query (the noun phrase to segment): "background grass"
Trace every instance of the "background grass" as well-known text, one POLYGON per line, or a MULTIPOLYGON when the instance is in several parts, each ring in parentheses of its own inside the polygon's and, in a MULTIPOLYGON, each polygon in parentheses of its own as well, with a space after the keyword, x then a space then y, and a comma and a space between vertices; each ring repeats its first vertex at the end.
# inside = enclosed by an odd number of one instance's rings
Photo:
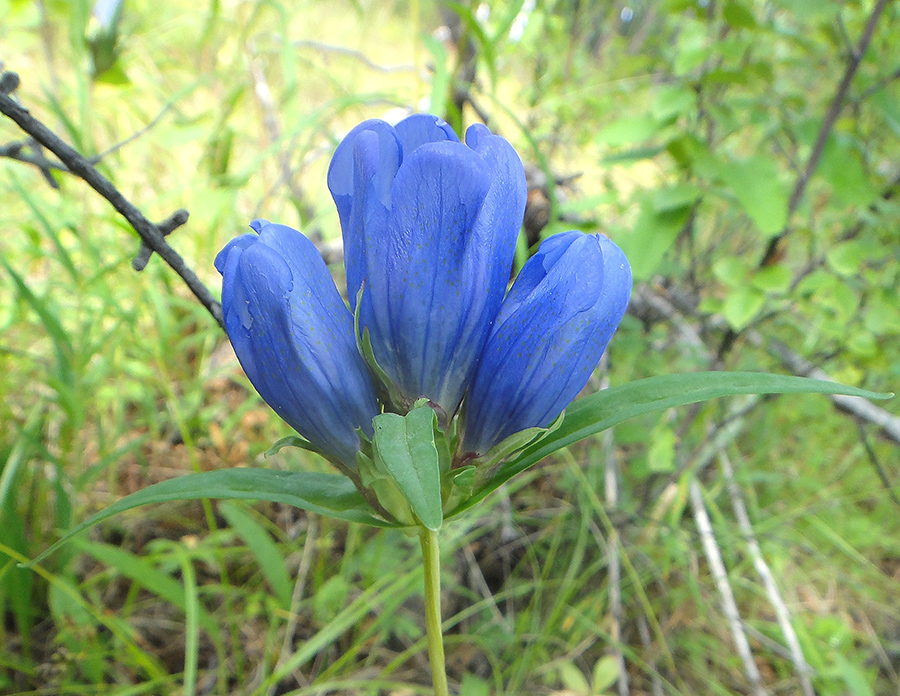
MULTIPOLYGON (((900 96, 895 77, 896 5, 883 12, 802 203, 789 214, 787 203, 874 3, 718 2, 495 2, 441 11, 431 3, 127 1, 113 41, 82 0, 0 0, 0 61, 23 78, 16 97, 84 154, 103 154, 99 168, 154 221, 184 206, 192 216, 169 240, 209 286, 218 287, 212 259, 256 215, 299 227, 329 248, 340 230, 325 184, 326 165, 341 134, 364 118, 432 108, 460 127, 484 117, 517 147, 531 172, 530 209, 545 225, 542 236, 575 226, 605 232, 629 252, 640 292, 591 388, 656 374, 718 367, 786 372, 775 339, 843 381, 880 391, 896 390, 900 371, 900 312, 896 189, 900 96), (777 255, 758 267, 770 238, 790 225, 777 255), (440 26, 449 20, 464 37, 455 43, 440 26), (462 112, 454 89, 472 83, 462 112)), ((19 567, 76 522, 126 493, 181 473, 243 465, 326 470, 326 463, 288 450, 266 460, 261 453, 288 430, 254 394, 216 324, 157 257, 139 275, 129 267, 139 243, 123 221, 81 181, 60 173, 56 191, 28 164, 0 159, 0 624, 0 692, 14 694, 429 694, 417 545, 399 532, 358 528, 276 505, 174 503, 123 514, 29 571, 19 567)), ((463 694, 802 693, 803 681, 756 568, 748 531, 771 572, 819 694, 891 694, 900 687, 900 539, 897 446, 871 423, 857 423, 822 396, 714 403, 635 420, 518 478, 445 532, 445 613, 450 681, 463 694), (756 688, 738 655, 697 524, 706 512, 761 680, 756 688), (729 481, 735 484, 752 526, 741 528, 729 481), (628 681, 615 681, 623 655, 628 681)), ((4 118, 0 145, 24 137, 4 118)))

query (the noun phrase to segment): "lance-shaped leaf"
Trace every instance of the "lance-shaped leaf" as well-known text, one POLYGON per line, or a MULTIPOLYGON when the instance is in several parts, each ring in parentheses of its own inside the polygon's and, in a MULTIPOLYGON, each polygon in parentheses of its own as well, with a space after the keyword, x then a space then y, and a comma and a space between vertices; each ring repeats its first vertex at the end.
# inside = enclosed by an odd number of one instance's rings
POLYGON ((177 500, 210 499, 238 499, 263 500, 282 503, 338 519, 363 523, 378 527, 392 527, 396 525, 374 517, 371 508, 347 477, 342 475, 312 472, 293 472, 264 469, 235 468, 183 476, 154 484, 121 499, 75 527, 31 562, 36 563, 80 532, 119 513, 144 505, 177 500))
POLYGON ((601 391, 575 402, 566 410, 563 422, 560 427, 499 468, 495 475, 468 500, 456 507, 447 517, 453 516, 477 503, 513 476, 527 469, 554 452, 633 417, 654 411, 685 405, 719 397, 746 394, 777 394, 800 393, 838 394, 875 399, 889 399, 893 394, 877 393, 832 382, 799 377, 760 373, 736 372, 702 372, 696 373, 658 376, 636 381, 601 391))

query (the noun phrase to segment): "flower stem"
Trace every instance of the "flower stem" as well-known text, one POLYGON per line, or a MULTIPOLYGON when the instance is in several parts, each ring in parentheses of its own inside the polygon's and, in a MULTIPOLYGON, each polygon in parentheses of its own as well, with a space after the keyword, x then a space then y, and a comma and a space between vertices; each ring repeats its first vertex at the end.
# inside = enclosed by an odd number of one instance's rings
POLYGON ((438 533, 422 527, 419 534, 424 563, 425 582, 426 625, 428 648, 435 696, 449 696, 449 689, 446 674, 441 619, 440 574, 440 554, 438 533))

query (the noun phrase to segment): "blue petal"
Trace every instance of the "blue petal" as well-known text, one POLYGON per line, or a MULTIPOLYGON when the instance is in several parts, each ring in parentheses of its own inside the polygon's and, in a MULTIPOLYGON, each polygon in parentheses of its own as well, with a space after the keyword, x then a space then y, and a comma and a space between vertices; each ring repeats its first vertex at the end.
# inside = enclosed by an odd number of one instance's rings
POLYGON ((430 114, 414 114, 399 122, 394 128, 402 147, 404 158, 421 145, 428 143, 446 141, 459 142, 458 138, 450 125, 441 119, 430 114))
POLYGON ((505 263, 508 272, 511 256, 503 262, 492 255, 491 230, 477 223, 483 202, 491 186, 491 174, 481 157, 463 145, 447 142, 422 145, 403 160, 392 189, 392 208, 385 238, 369 241, 370 265, 369 285, 371 304, 363 307, 362 320, 371 330, 376 358, 409 402, 426 396, 451 415, 456 409, 497 309, 489 313, 486 308, 500 301, 504 287, 490 287, 496 263, 505 263))
POLYGON ((394 129, 379 121, 369 121, 355 128, 338 147, 329 170, 329 185, 341 218, 349 299, 355 311, 358 291, 365 285, 360 315, 362 328, 370 332, 375 356, 408 403, 427 396, 449 415, 455 412, 473 374, 478 357, 502 302, 524 209, 526 192, 523 167, 511 145, 479 125, 468 130, 467 146, 460 143, 448 124, 433 116, 418 113, 400 122, 394 129))
POLYGON ((223 273, 229 255, 232 250, 236 248, 240 249, 244 249, 257 240, 257 235, 248 233, 231 240, 217 255, 213 264, 218 272, 223 273))
POLYGON ((370 120, 362 123, 350 131, 337 148, 330 164, 327 181, 338 211, 342 230, 348 291, 351 307, 355 310, 358 291, 368 272, 368 261, 365 250, 365 231, 383 231, 390 203, 391 187, 402 157, 401 146, 394 129, 382 120, 370 120))
POLYGON ((584 387, 625 312, 632 285, 630 268, 624 254, 608 238, 569 232, 548 239, 536 255, 526 263, 504 303, 483 353, 480 365, 467 398, 463 427, 463 451, 483 454, 510 435, 525 428, 549 426, 584 387))
POLYGON ((489 308, 491 312, 497 313, 508 281, 517 240, 523 219, 527 195, 527 189, 523 165, 513 147, 503 138, 492 134, 484 125, 476 124, 467 129, 466 142, 483 160, 491 173, 492 183, 479 215, 477 227, 488 232, 484 236, 489 245, 488 256, 498 261, 492 265, 488 283, 491 289, 491 300, 497 303, 489 308))
POLYGON ((227 245, 223 269, 223 307, 226 329, 246 374, 263 399, 288 423, 319 448, 353 467, 359 444, 356 427, 371 434, 371 419, 379 412, 368 373, 356 349, 351 316, 340 297, 320 255, 303 235, 288 227, 258 221, 253 225, 261 232, 255 242, 246 235, 227 245))

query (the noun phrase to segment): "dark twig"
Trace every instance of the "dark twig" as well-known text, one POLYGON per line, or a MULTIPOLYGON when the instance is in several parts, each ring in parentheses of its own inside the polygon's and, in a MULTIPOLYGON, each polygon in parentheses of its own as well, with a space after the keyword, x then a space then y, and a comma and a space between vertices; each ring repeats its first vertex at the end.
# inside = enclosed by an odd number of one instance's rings
MULTIPOLYGON (((141 238, 142 246, 132 265, 137 269, 146 266, 150 253, 156 252, 184 281, 192 292, 223 329, 224 324, 221 306, 198 277, 186 264, 182 258, 165 240, 165 236, 187 221, 187 211, 179 210, 161 224, 153 224, 141 212, 121 194, 111 182, 98 172, 91 162, 62 140, 5 93, 0 93, 0 112, 12 120, 39 144, 54 153, 71 173, 81 178, 110 203, 129 223, 141 238)), ((0 80, 0 85, 18 84, 18 76, 6 77, 11 73, 4 73, 0 80)))
POLYGON ((856 101, 860 103, 868 99, 873 94, 884 88, 893 81, 900 79, 900 67, 899 67, 889 75, 871 86, 862 92, 862 93, 856 101))
MULTIPOLYGON (((835 94, 822 121, 813 147, 804 169, 797 179, 789 201, 785 226, 778 234, 772 237, 758 264, 759 269, 767 266, 780 255, 783 239, 790 233, 790 218, 797 208, 808 184, 817 167, 835 123, 847 100, 847 92, 867 50, 878 21, 889 0, 878 0, 869 17, 862 34, 855 48, 850 49, 848 62, 835 94)), ((724 336, 717 352, 717 357, 720 361, 734 344, 740 332, 729 328, 724 336)))
MULTIPOLYGON (((67 167, 60 162, 48 159, 44 155, 42 146, 32 138, 25 141, 18 141, 0 145, 0 158, 7 158, 31 165, 38 168, 48 185, 55 189, 59 189, 59 184, 53 175, 55 171, 70 173, 67 167), (31 150, 32 154, 24 154, 26 147, 31 150)), ((87 159, 90 164, 95 165, 111 154, 137 139, 152 129, 175 104, 174 100, 166 104, 154 118, 146 125, 123 140, 113 145, 106 150, 87 159)), ((8 80, 9 84, 0 84, 0 92, 7 94, 12 92, 18 85, 18 77, 15 73, 7 72, 1 77, 13 76, 16 80, 8 80)), ((140 269, 135 266, 136 270, 142 270, 149 258, 152 251, 142 246, 142 250, 139 255, 146 253, 146 259, 140 269)))
MULTIPOLYGON (((716 316, 703 317, 692 300, 674 291, 664 295, 647 286, 638 286, 633 294, 629 306, 629 311, 645 322, 652 323, 660 320, 671 321, 680 334, 679 339, 702 357, 709 358, 710 350, 700 334, 706 332, 713 334, 727 326, 724 320, 716 316)), ((836 408, 878 428, 879 435, 900 445, 900 417, 895 415, 863 398, 831 394, 830 399, 836 408)), ((755 330, 747 330, 746 337, 751 344, 764 349, 779 360, 792 374, 828 381, 832 381, 831 377, 823 370, 804 358, 776 339, 765 337, 755 330)))
MULTIPOLYGON (((879 0, 868 19, 862 35, 857 44, 850 54, 847 65, 834 97, 831 102, 818 132, 816 140, 804 170, 797 181, 788 204, 788 220, 797 207, 810 180, 817 167, 828 138, 838 117, 844 106, 848 90, 865 54, 881 14, 889 0, 879 0)), ((765 267, 778 253, 779 242, 789 233, 790 227, 786 226, 779 234, 773 237, 759 263, 759 267, 765 267)))
POLYGON ((900 499, 894 489, 870 442, 861 419, 857 419, 856 423, 859 431, 861 441, 869 459, 887 493, 895 505, 900 509, 900 499))
POLYGON ((11 93, 17 89, 20 83, 19 77, 16 73, 10 72, 4 72, 0 78, 0 93, 7 95, 11 93))
MULTIPOLYGON (((157 225, 159 231, 163 238, 167 236, 173 231, 187 222, 189 215, 188 211, 184 209, 179 209, 164 221, 157 225)), ((153 251, 144 240, 142 241, 138 252, 132 261, 132 266, 135 271, 143 271, 151 258, 153 251)))
POLYGON ((63 164, 46 159, 43 153, 43 149, 33 138, 26 141, 17 141, 0 146, 0 156, 32 165, 38 169, 47 183, 51 188, 58 189, 59 185, 53 175, 53 171, 68 171, 63 164), (24 154, 25 148, 29 148, 33 154, 24 154))

